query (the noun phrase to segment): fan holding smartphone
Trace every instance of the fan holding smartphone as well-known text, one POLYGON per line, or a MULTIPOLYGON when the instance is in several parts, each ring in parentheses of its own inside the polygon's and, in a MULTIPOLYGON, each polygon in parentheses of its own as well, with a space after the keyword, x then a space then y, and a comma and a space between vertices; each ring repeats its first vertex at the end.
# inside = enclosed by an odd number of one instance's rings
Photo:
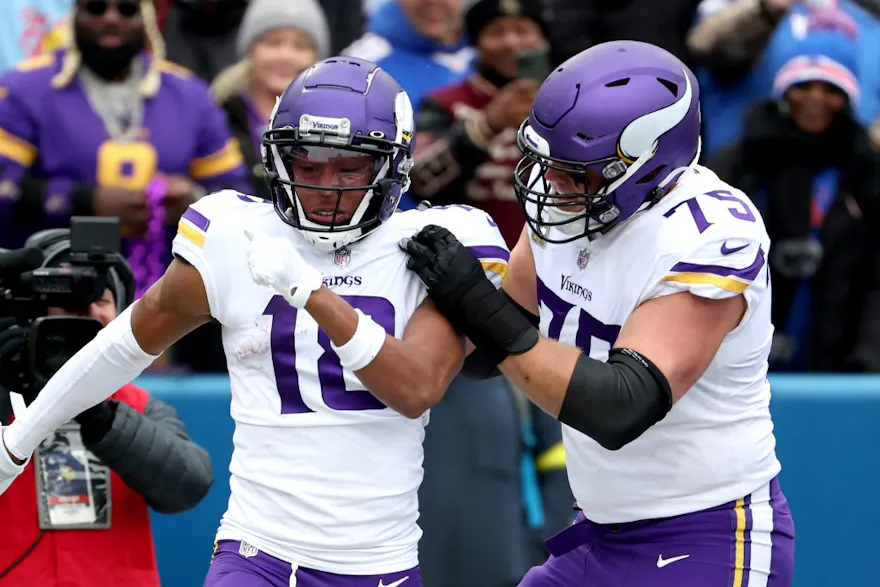
POLYGON ((411 191, 416 198, 437 204, 464 203, 478 206, 492 215, 510 246, 515 243, 523 224, 523 218, 513 194, 512 175, 518 156, 514 133, 526 117, 539 85, 552 70, 551 54, 549 50, 547 25, 543 18, 541 0, 477 0, 465 15, 466 30, 477 51, 476 73, 466 80, 444 88, 428 96, 420 108, 417 123, 420 132, 411 191))

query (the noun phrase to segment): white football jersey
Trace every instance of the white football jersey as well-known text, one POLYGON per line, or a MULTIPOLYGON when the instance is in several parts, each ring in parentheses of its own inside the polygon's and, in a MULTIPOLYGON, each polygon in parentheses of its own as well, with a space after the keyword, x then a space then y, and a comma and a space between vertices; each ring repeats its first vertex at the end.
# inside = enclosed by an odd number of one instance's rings
POLYGON ((336 252, 321 252, 277 216, 272 203, 226 190, 199 200, 182 217, 172 251, 196 267, 204 280, 212 316, 221 322, 231 384, 231 414, 236 423, 231 468, 231 497, 216 538, 243 540, 273 556, 304 567, 342 574, 373 574, 401 571, 416 566, 419 537, 417 492, 423 477, 423 438, 427 415, 411 420, 388 408, 366 390, 353 373, 343 370, 326 334, 306 311, 295 309, 273 291, 252 281, 248 267, 245 228, 290 239, 305 260, 324 274, 324 284, 400 339, 409 319, 427 295, 417 275, 406 268, 407 257, 397 244, 429 224, 444 225, 479 258, 497 286, 506 270, 509 253, 495 223, 482 211, 460 206, 398 212, 368 236, 336 252))
MULTIPOLYGON (((675 187, 659 203, 591 241, 585 238, 568 244, 545 243, 534 233, 530 242, 537 272, 542 334, 581 348, 593 358, 604 362, 621 329, 636 307, 648 300, 684 291, 713 300, 743 294, 749 308, 739 326, 727 335, 706 372, 665 417, 636 440, 617 451, 609 451, 584 434, 563 425, 568 472, 573 493, 587 518, 599 523, 619 523, 665 517, 694 512, 739 499, 767 483, 780 471, 769 408, 770 388, 767 379, 767 360, 772 340, 771 295, 767 261, 770 242, 759 213, 743 193, 720 180, 711 170, 696 165, 682 176, 675 187)), ((566 236, 554 229, 550 239, 566 236)))

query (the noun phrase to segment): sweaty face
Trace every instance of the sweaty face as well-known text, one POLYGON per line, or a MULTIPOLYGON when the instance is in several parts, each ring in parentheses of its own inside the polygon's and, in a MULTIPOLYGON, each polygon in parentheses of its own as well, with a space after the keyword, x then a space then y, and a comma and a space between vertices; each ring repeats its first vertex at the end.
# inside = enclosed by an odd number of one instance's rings
POLYGON ((104 292, 101 298, 91 304, 85 311, 79 312, 73 312, 60 308, 49 307, 47 314, 49 316, 66 316, 85 317, 95 319, 102 323, 105 326, 117 317, 117 306, 112 291, 108 288, 104 292))
POLYGON ((296 150, 291 158, 290 169, 292 181, 297 184, 295 190, 303 213, 308 220, 320 224, 337 226, 349 223, 369 188, 376 178, 379 161, 377 157, 351 151, 329 147, 303 147, 296 150))
POLYGON ((77 47, 86 65, 98 75, 109 80, 115 80, 125 72, 137 54, 145 48, 145 33, 138 0, 79 0, 77 3, 74 23, 77 47))
POLYGON ((480 62, 490 70, 496 72, 505 78, 512 79, 517 77, 517 53, 539 50, 547 44, 537 23, 530 18, 518 17, 500 17, 494 19, 480 31, 477 41, 480 62))
POLYGON ((421 34, 430 39, 448 44, 454 43, 460 34, 462 26, 462 10, 463 0, 397 0, 409 21, 421 34))
POLYGON ((261 36, 251 49, 250 56, 253 83, 275 95, 281 95, 294 78, 317 61, 317 49, 311 38, 303 32, 296 29, 283 28, 273 30, 261 36))
POLYGON ((848 99, 842 91, 832 85, 819 81, 813 81, 791 87, 786 94, 791 119, 797 127, 808 134, 819 135, 826 132, 842 109, 847 105, 848 99))

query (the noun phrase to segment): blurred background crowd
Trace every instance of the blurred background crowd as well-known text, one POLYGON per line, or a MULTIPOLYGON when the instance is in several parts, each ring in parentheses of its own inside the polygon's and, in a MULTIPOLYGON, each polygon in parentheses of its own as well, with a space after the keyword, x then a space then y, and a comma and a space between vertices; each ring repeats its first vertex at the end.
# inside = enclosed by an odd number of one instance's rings
MULTIPOLYGON (((774 337, 770 370, 778 372, 880 372, 880 165, 880 0, 1 0, 0 11, 0 247, 16 249, 40 231, 67 227, 72 216, 118 217, 123 231, 123 250, 136 279, 135 299, 163 273, 180 214, 205 193, 228 188, 268 199, 258 144, 277 97, 294 77, 320 59, 339 54, 371 59, 391 73, 409 94, 418 113, 414 185, 402 209, 426 200, 436 204, 466 204, 488 210, 512 248, 524 222, 513 192, 512 173, 520 156, 514 137, 544 76, 566 59, 596 43, 619 39, 643 40, 666 48, 692 67, 700 79, 703 120, 702 162, 747 193, 762 211, 771 239, 774 337)), ((425 443, 425 481, 422 491, 422 570, 429 587, 511 586, 545 556, 541 541, 570 521, 572 512, 558 423, 539 412, 501 379, 476 383, 459 378, 433 412, 425 443)), ((217 325, 207 325, 184 339, 150 369, 156 375, 224 374, 227 368, 217 325)), ((61 556, 71 545, 45 539, 31 550, 51 549, 45 583, 12 579, 25 549, 0 543, 0 585, 92 585, 60 580, 79 564, 61 556)), ((126 585, 157 585, 155 556, 131 556, 115 564, 137 566, 126 585)), ((176 414, 145 410, 145 391, 134 410, 174 427, 176 438, 190 440, 176 414)), ((144 497, 138 508, 164 506, 130 471, 124 481, 144 497)), ((181 471, 197 466, 201 453, 181 458, 181 471)), ((188 482, 204 495, 211 473, 188 482)), ((0 512, 16 508, 7 493, 0 501, 0 512)), ((104 319, 99 303, 83 314, 104 319)), ((219 471, 214 485, 227 485, 225 471, 219 471)), ((164 509, 179 512, 195 504, 182 503, 164 509)), ((132 516, 131 524, 148 524, 146 516, 132 516)))

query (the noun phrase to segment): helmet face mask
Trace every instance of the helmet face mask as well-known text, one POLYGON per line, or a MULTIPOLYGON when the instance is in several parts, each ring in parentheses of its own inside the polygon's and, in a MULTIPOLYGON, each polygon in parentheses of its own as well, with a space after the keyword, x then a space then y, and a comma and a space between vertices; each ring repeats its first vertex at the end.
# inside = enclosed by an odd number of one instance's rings
POLYGON ((601 230, 615 218, 615 207, 605 198, 616 180, 627 171, 627 165, 614 156, 587 162, 568 161, 544 157, 532 149, 524 138, 525 123, 517 136, 518 145, 523 153, 514 173, 514 187, 530 229, 544 237, 550 228, 556 228, 568 236, 561 238, 549 238, 548 242, 560 244, 573 241, 601 230), (530 204, 536 211, 537 222, 527 211, 530 204), (605 222, 595 222, 594 218, 603 218, 605 222))
POLYGON ((403 194, 409 187, 414 129, 412 106, 407 95, 391 77, 372 63, 363 60, 334 58, 320 62, 297 78, 278 100, 268 128, 262 138, 262 154, 276 211, 283 221, 300 231, 307 240, 322 250, 335 250, 363 237, 386 221, 396 209, 403 194))
POLYGON ((523 155, 514 175, 514 188, 530 229, 548 243, 566 243, 609 230, 660 199, 668 186, 699 158, 699 89, 693 73, 676 57, 653 45, 632 41, 617 41, 594 46, 561 65, 544 81, 535 99, 529 117, 520 127, 516 140, 523 155))

